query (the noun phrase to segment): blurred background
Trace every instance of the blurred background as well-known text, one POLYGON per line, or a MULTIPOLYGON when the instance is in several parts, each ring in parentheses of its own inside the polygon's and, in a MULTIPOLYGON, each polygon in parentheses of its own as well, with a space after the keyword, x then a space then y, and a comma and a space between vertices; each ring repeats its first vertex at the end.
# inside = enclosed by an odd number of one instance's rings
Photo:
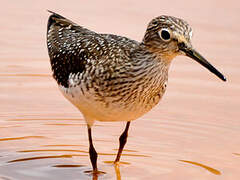
POLYGON ((124 123, 97 123, 93 130, 93 134, 96 150, 100 153, 98 162, 100 170, 107 173, 98 179, 125 179, 129 180, 162 179, 190 179, 194 180, 219 179, 230 180, 239 178, 240 156, 240 99, 239 42, 240 20, 239 2, 234 0, 224 1, 211 0, 195 1, 168 1, 156 0, 142 1, 132 0, 112 1, 108 0, 102 1, 93 0, 89 1, 72 0, 66 1, 38 1, 23 0, 19 1, 2 1, 0 9, 0 124, 0 179, 22 179, 26 180, 51 179, 93 179, 83 171, 91 169, 88 152, 87 130, 81 113, 66 100, 60 93, 55 82, 51 76, 51 72, 46 44, 46 27, 49 14, 46 9, 54 11, 85 27, 98 32, 115 34, 125 36, 138 41, 142 40, 147 25, 152 18, 161 15, 170 15, 184 19, 192 26, 194 32, 192 42, 193 46, 228 78, 228 82, 222 82, 197 63, 186 57, 177 57, 173 62, 170 70, 168 88, 160 104, 145 116, 133 122, 130 128, 129 137, 122 159, 123 163, 118 170, 105 161, 114 160, 118 145, 118 137, 124 129, 124 123))

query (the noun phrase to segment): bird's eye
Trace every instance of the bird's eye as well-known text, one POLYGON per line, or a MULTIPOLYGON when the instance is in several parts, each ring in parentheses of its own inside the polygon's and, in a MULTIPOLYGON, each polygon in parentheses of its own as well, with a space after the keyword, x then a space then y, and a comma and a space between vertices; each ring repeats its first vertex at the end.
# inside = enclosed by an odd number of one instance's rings
POLYGON ((161 29, 159 33, 160 36, 162 40, 167 42, 171 39, 171 35, 168 29, 161 29))

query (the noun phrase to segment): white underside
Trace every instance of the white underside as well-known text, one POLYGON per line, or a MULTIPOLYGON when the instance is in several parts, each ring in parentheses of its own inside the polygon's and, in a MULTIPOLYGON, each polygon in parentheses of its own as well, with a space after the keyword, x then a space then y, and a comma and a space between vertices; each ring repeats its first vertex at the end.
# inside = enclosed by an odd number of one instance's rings
MULTIPOLYGON (((79 86, 67 88, 60 86, 59 89, 68 100, 79 109, 82 114, 83 114, 88 125, 92 126, 95 120, 102 121, 129 121, 134 120, 138 118, 151 109, 147 109, 140 105, 136 104, 130 104, 127 108, 122 106, 121 102, 117 103, 110 103, 107 107, 101 102, 95 101, 97 100, 92 97, 94 97, 90 92, 86 92, 83 94, 79 86)), ((106 98, 105 101, 110 101, 110 98, 106 98)))

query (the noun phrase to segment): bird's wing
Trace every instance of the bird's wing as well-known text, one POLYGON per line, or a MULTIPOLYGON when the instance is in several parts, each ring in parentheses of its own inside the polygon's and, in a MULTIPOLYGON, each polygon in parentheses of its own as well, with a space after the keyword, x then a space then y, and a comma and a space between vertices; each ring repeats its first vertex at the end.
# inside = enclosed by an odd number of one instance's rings
POLYGON ((107 44, 105 39, 96 33, 78 25, 58 14, 51 12, 52 14, 49 18, 48 22, 47 37, 47 41, 48 51, 53 72, 53 76, 59 84, 65 87, 69 87, 69 75, 72 73, 81 73, 85 70, 87 65, 91 66, 90 64, 99 59, 103 56, 103 47, 107 44))
MULTIPOLYGON (((69 87, 69 76, 72 74, 76 74, 83 73, 86 71, 92 72, 95 67, 100 64, 103 67, 107 67, 111 66, 114 71, 114 65, 128 59, 132 50, 139 44, 137 42, 124 37, 108 34, 100 34, 96 33, 76 24, 68 19, 58 14, 51 12, 52 14, 49 18, 48 22, 47 37, 47 43, 50 60, 53 72, 53 76, 59 84, 65 87, 69 87)), ((101 72, 104 73, 104 70, 101 72)))
POLYGON ((119 44, 117 45, 121 47, 121 49, 125 49, 131 51, 135 50, 138 45, 139 47, 139 42, 136 41, 128 38, 126 37, 121 36, 117 35, 109 34, 98 34, 109 41, 117 42, 119 44))

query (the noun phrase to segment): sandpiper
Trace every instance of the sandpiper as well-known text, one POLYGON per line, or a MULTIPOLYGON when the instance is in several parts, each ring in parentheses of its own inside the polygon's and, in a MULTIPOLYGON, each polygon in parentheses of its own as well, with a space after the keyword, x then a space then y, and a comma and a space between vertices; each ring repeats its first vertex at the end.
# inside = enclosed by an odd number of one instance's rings
POLYGON ((226 78, 192 47, 191 40, 192 34, 192 30, 186 21, 175 17, 162 15, 151 20, 144 35, 142 42, 138 42, 125 37, 109 34, 100 34, 83 27, 56 13, 50 11, 51 15, 49 18, 47 28, 47 45, 54 79, 56 80, 60 90, 65 97, 74 105, 78 108, 85 118, 88 129, 89 145, 89 154, 94 173, 98 173, 97 162, 97 153, 93 145, 92 139, 91 128, 95 120, 102 121, 126 121, 126 127, 119 139, 119 147, 115 163, 119 162, 122 151, 127 140, 129 126, 131 121, 138 118, 153 108, 161 99, 167 87, 168 75, 169 67, 174 57, 178 55, 186 55, 201 64, 225 82, 226 78))

